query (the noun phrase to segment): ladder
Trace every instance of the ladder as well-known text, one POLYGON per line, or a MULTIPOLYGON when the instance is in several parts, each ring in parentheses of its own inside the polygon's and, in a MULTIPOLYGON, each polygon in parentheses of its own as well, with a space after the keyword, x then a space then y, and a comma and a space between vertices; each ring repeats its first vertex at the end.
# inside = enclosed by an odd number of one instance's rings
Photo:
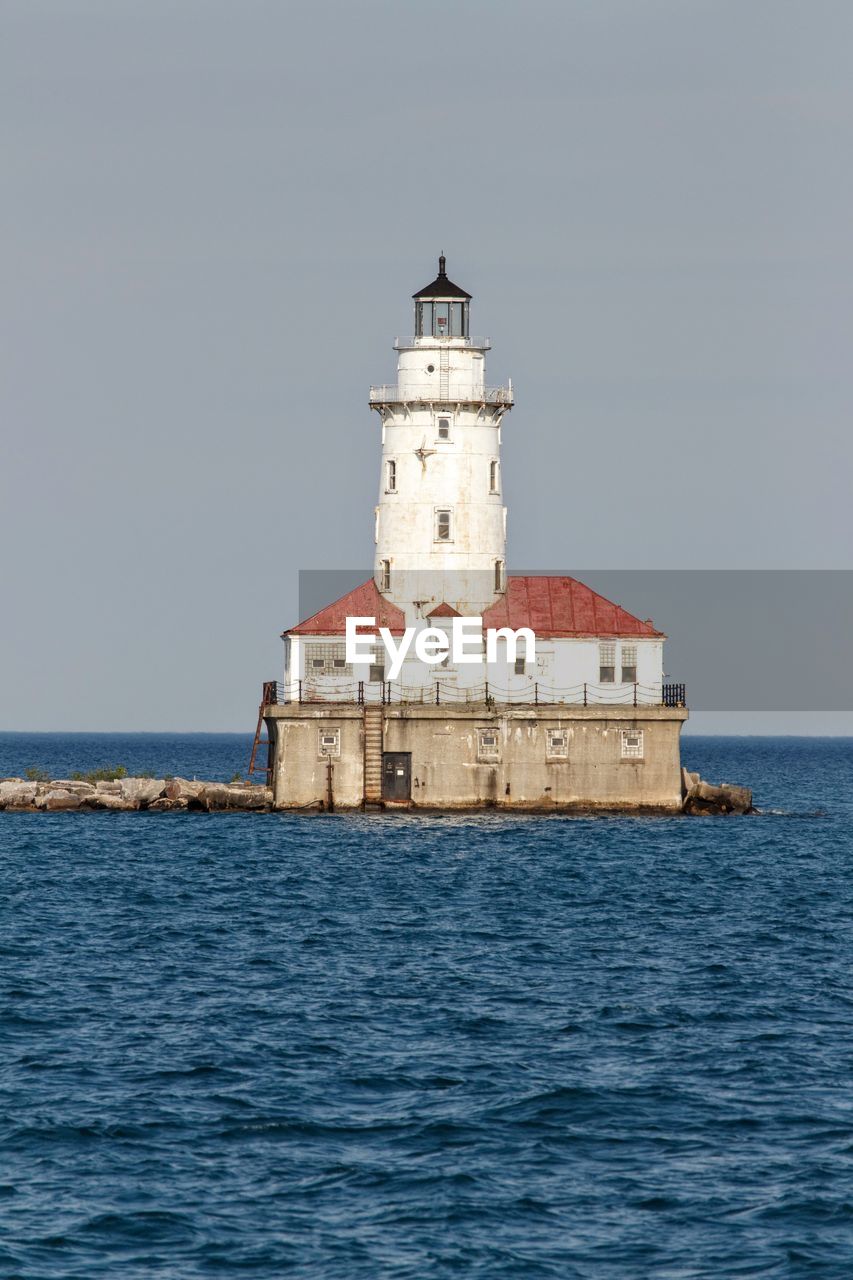
POLYGON ((365 704, 363 710, 364 760, 363 773, 363 804, 380 804, 382 800, 382 766, 384 710, 382 704, 365 704))
POLYGON ((441 347, 439 354, 439 397, 442 402, 449 401, 449 349, 445 347, 441 347))
POLYGON ((272 739, 268 736, 266 741, 267 749, 267 758, 265 766, 257 762, 258 749, 264 742, 262 735, 264 728, 264 713, 267 706, 276 702, 276 681, 264 682, 263 688, 262 701, 259 707, 258 719, 252 747, 247 777, 250 782, 254 772, 263 770, 266 774, 266 786, 271 785, 272 762, 272 739))

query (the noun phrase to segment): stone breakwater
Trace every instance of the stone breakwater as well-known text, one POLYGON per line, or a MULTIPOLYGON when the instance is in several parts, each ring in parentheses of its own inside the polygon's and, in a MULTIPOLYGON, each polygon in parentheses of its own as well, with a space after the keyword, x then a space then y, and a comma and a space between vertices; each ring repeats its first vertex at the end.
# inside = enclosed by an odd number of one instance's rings
MULTIPOLYGON (((112 810, 117 811, 245 811, 268 812, 273 809, 273 792, 269 787, 243 782, 221 783, 177 778, 159 779, 127 777, 114 780, 93 782, 75 779, 35 780, 8 778, 0 780, 0 811, 31 812, 112 810)), ((713 785, 683 768, 682 772, 683 812, 690 815, 735 814, 753 813, 752 792, 747 788, 731 784, 713 785)))
POLYGON ((91 810, 140 811, 213 811, 226 810, 271 811, 273 803, 272 789, 248 783, 220 783, 179 778, 161 779, 128 777, 112 781, 88 781, 64 779, 34 781, 20 778, 0 779, 0 810, 21 812, 91 810))

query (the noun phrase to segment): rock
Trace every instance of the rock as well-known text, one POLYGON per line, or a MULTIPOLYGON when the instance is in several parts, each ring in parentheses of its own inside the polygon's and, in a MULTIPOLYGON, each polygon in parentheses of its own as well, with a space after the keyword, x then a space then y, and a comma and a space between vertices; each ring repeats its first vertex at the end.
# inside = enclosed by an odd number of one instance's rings
POLYGON ((86 802, 89 807, 107 810, 124 811, 134 811, 139 807, 135 800, 127 799, 120 795, 102 791, 98 789, 93 796, 86 802))
POLYGON ((83 798, 94 795, 96 789, 94 784, 81 780, 76 780, 56 779, 51 782, 50 786, 55 789, 59 789, 71 792, 83 798))
POLYGON ((95 789, 98 794, 121 795, 121 785, 120 781, 99 780, 95 785, 95 789))
POLYGON ((132 777, 120 779, 120 794, 123 799, 132 801, 137 808, 146 808, 153 801, 157 799, 163 794, 165 783, 164 779, 150 779, 132 777))
POLYGON ((151 802, 148 806, 149 811, 164 811, 185 810, 188 806, 188 801, 184 798, 173 799, 166 795, 151 802))
POLYGON ((204 785, 198 797, 199 804, 209 811, 230 809, 243 810, 260 810, 272 807, 272 789, 248 784, 220 784, 210 783, 204 785))
POLYGON ((700 780, 700 774, 688 771, 686 768, 682 767, 681 771, 682 779, 682 795, 686 797, 691 794, 696 785, 700 780))
POLYGON ((692 784, 685 797, 683 807, 685 813, 696 815, 709 814, 743 814, 752 812, 752 794, 749 789, 731 784, 716 786, 698 778, 696 782, 692 784))
POLYGON ((191 781, 181 778, 173 778, 165 784, 165 796, 171 800, 188 802, 197 800, 206 784, 202 781, 191 781))
POLYGON ((78 809, 82 803, 79 795, 72 791, 62 788, 52 788, 37 797, 36 803, 38 807, 50 811, 69 810, 78 809))
POLYGON ((0 808, 13 807, 31 807, 35 802, 38 788, 38 784, 20 779, 6 779, 0 782, 0 808))

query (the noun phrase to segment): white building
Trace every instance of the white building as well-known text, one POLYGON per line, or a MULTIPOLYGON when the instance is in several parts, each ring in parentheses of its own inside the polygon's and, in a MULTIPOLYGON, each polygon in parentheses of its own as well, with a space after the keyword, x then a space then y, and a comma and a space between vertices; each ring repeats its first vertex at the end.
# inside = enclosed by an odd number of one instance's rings
POLYGON ((370 402, 381 422, 380 496, 374 512, 374 579, 284 633, 286 656, 283 698, 293 702, 474 702, 659 705, 684 699, 681 691, 665 693, 663 683, 663 636, 649 620, 640 620, 570 576, 517 576, 506 572, 507 514, 502 495, 501 436, 503 422, 513 403, 512 385, 488 386, 485 376, 489 339, 470 336, 470 294, 448 279, 442 254, 436 279, 414 295, 414 335, 396 339, 397 381, 370 387, 370 402), (347 664, 344 643, 346 617, 373 617, 399 637, 407 627, 449 629, 458 615, 481 617, 483 628, 530 628, 536 637, 536 656, 519 653, 510 661, 502 647, 495 662, 427 664, 410 656, 395 680, 389 680, 387 657, 379 646, 373 663, 347 664))

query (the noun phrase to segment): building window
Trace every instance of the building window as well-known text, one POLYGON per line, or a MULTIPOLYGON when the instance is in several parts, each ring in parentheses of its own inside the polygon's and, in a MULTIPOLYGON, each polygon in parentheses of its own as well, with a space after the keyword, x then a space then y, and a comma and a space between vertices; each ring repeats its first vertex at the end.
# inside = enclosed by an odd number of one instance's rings
POLYGON ((340 675, 348 670, 345 655, 345 645, 341 643, 306 643, 305 649, 306 673, 316 675, 340 675))
POLYGON ((449 440, 450 436, 450 418, 445 416, 437 418, 437 435, 439 440, 449 440))
POLYGON ((452 542, 452 513, 450 509, 436 509, 435 514, 435 540, 439 542, 452 542))
POLYGON ((610 683, 615 681, 615 659, 616 647, 615 642, 604 642, 599 645, 599 683, 610 683))
POLYGON ((548 729, 546 732, 546 754, 548 758, 565 759, 568 757, 568 729, 548 729))
POLYGON ((503 561, 497 559, 494 563, 494 590, 498 592, 502 591, 504 587, 503 561))
POLYGON ((385 669, 383 664, 371 664, 369 670, 369 681, 382 683, 385 679, 385 669))
POLYGON ((318 756, 340 758, 340 729, 333 729, 323 728, 318 731, 318 756))
POLYGON ((489 493, 495 495, 499 493, 499 469, 497 460, 490 461, 489 480, 489 493))
POLYGON ((621 755, 623 759, 643 759, 644 755, 643 744, 643 730, 621 730, 621 755))
POLYGON ((389 559, 383 559, 381 563, 380 584, 381 582, 380 590, 385 591, 390 590, 391 582, 391 563, 389 559))
POLYGON ((621 647, 621 681, 627 683, 635 683, 637 679, 637 646, 634 644, 625 644, 623 643, 621 647))
POLYGON ((386 464, 386 492, 395 492, 397 487, 397 465, 395 460, 388 460, 386 464))
POLYGON ((514 667, 514 671, 515 675, 526 675, 526 660, 522 657, 516 657, 514 667))
POLYGON ((477 732, 477 747, 478 761, 495 761, 499 759, 499 739, 498 730, 493 728, 480 728, 477 732))

